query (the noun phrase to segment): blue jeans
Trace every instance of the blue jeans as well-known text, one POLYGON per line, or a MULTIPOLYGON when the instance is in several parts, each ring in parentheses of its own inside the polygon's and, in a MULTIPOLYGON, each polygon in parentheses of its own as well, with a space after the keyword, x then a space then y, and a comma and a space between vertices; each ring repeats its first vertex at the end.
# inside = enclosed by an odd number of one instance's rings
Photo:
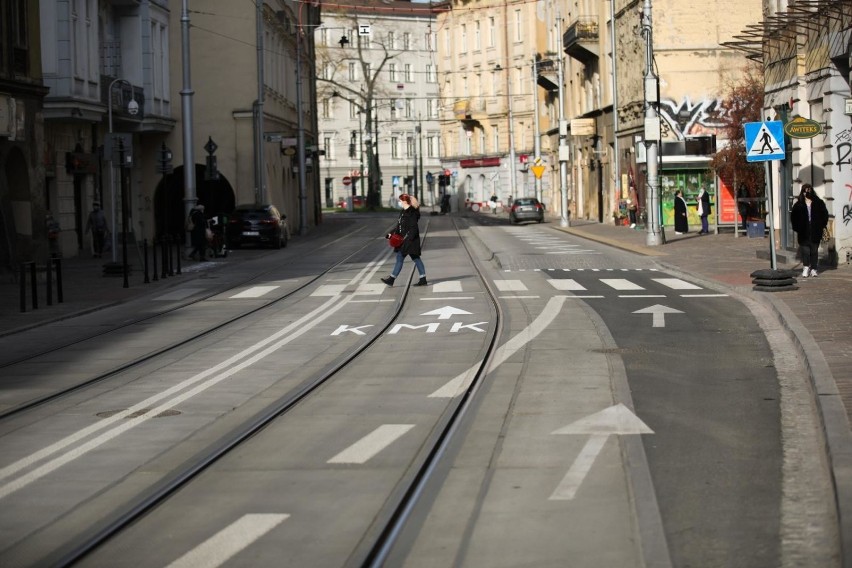
MULTIPOLYGON (((391 274, 392 278, 397 278, 402 269, 403 263, 405 256, 401 251, 396 251, 396 257, 395 264, 391 274)), ((426 274, 425 267, 420 257, 412 259, 418 271, 420 277, 425 277, 426 274)))
POLYGON ((700 217, 702 228, 702 232, 707 233, 709 233, 709 228, 708 217, 709 216, 705 215, 700 217))

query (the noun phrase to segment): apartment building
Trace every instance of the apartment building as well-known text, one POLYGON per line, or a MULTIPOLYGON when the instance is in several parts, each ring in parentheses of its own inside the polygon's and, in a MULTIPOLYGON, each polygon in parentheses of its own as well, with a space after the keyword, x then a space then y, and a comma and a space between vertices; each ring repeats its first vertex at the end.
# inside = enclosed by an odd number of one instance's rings
POLYGON ((442 102, 439 96, 435 22, 436 9, 429 4, 394 0, 343 2, 323 7, 322 24, 316 29, 319 124, 325 204, 331 207, 350 196, 364 196, 370 205, 395 206, 400 192, 416 193, 427 206, 439 198, 442 187, 438 183, 441 170, 441 152, 439 114, 442 102))
MULTIPOLYGON (((531 174, 523 167, 533 153, 531 126, 538 113, 542 160, 548 166, 542 180, 542 196, 552 214, 559 214, 561 187, 565 187, 570 216, 607 222, 620 221, 625 212, 627 187, 635 183, 643 199, 645 182, 644 105, 645 42, 641 33, 643 0, 554 0, 532 4, 461 0, 447 3, 448 12, 439 16, 441 70, 453 71, 442 77, 442 96, 455 100, 454 115, 442 120, 447 166, 460 170, 460 186, 473 202, 495 192, 500 198, 529 192, 531 174), (561 88, 563 107, 559 106, 559 66, 563 77, 561 88), (541 62, 531 74, 531 60, 541 62), (560 153, 560 143, 569 147, 560 153), (563 162, 568 172, 559 171, 563 162)), ((707 166, 717 144, 724 144, 717 131, 724 82, 738 74, 745 60, 741 53, 721 45, 761 13, 760 0, 729 1, 710 11, 698 4, 673 0, 653 1, 654 69, 660 75, 659 112, 662 119, 662 170, 663 204, 669 204, 676 187, 693 197, 702 186, 715 194, 719 182, 707 166)), ((664 206, 664 222, 671 223, 669 208, 664 206)))
POLYGON ((0 0, 0 246, 0 270, 15 270, 19 262, 47 258, 49 250, 45 220, 50 204, 46 202, 43 190, 45 161, 42 113, 43 98, 47 92, 42 83, 39 38, 39 5, 38 1, 12 0, 0 0))
POLYGON ((810 183, 826 203, 830 216, 828 241, 823 244, 822 256, 834 262, 848 262, 852 256, 852 131, 850 124, 852 105, 850 69, 852 65, 852 4, 847 0, 766 0, 763 15, 743 24, 737 40, 730 45, 764 65, 765 100, 764 117, 787 124, 801 118, 817 123, 820 129, 804 136, 786 134, 785 139, 785 160, 770 162, 777 243, 783 248, 796 249, 796 238, 789 221, 789 210, 803 183, 810 183))

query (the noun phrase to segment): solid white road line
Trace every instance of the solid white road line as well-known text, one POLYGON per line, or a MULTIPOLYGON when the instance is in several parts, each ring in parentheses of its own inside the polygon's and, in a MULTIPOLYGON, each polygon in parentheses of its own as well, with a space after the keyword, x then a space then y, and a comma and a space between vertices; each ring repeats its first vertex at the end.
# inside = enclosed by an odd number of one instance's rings
POLYGON ((230 297, 230 299, 245 298, 257 298, 266 294, 280 287, 278 286, 257 286, 250 288, 243 291, 230 297))
POLYGON ((242 517, 175 561, 168 565, 168 568, 215 568, 223 564, 288 518, 288 514, 249 514, 242 517))
POLYGON ((314 292, 309 295, 319 297, 329 297, 338 296, 343 293, 343 292, 347 285, 329 284, 318 286, 314 292))
MULTIPOLYGON (((76 432, 1 469, 0 481, 72 445, 80 442, 101 430, 112 427, 112 429, 51 460, 20 477, 0 487, 0 499, 37 480, 151 418, 187 400, 226 379, 239 371, 264 358, 308 331, 338 311, 354 297, 349 295, 330 298, 321 305, 284 328, 220 363, 138 403, 126 409, 76 432), (194 387, 182 394, 176 395, 190 387, 194 387)), ((379 255, 380 259, 366 264, 352 280, 352 284, 372 278, 390 255, 388 250, 379 255)))
POLYGON ((358 441, 331 458, 327 463, 351 464, 363 464, 383 450, 414 427, 414 424, 384 424, 358 441))
MULTIPOLYGON (((550 325, 559 314, 567 296, 555 296, 550 298, 540 314, 531 324, 522 330, 496 350, 488 370, 490 371, 496 368, 539 334, 550 325)), ((481 364, 478 362, 428 396, 432 398, 451 398, 461 395, 469 386, 481 364)))

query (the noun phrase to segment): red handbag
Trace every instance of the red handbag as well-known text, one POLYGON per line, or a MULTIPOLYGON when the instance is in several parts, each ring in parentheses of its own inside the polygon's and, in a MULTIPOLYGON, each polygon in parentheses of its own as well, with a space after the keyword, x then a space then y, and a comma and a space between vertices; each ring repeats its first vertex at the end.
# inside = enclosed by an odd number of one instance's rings
POLYGON ((388 242, 391 248, 398 248, 403 244, 404 240, 403 236, 398 233, 394 233, 389 236, 388 242))

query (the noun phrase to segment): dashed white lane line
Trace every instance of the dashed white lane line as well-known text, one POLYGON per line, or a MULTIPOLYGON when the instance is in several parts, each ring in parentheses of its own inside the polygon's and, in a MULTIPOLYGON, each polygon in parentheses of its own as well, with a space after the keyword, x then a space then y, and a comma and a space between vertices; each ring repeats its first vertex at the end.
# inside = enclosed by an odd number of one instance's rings
POLYGON ((320 286, 310 295, 317 297, 330 297, 337 296, 341 295, 346 287, 345 284, 329 284, 320 286))
POLYGON ((414 424, 384 424, 358 441, 331 458, 327 463, 348 464, 363 464, 373 457, 413 428, 414 424))
POLYGON ((245 290, 241 292, 230 297, 230 299, 249 298, 257 298, 262 296, 280 287, 276 285, 274 286, 256 286, 245 290))
POLYGON ((180 558, 168 565, 168 568, 195 568, 199 567, 214 568, 222 565, 235 555, 246 548, 288 518, 288 514, 247 514, 242 517, 184 555, 180 558))

